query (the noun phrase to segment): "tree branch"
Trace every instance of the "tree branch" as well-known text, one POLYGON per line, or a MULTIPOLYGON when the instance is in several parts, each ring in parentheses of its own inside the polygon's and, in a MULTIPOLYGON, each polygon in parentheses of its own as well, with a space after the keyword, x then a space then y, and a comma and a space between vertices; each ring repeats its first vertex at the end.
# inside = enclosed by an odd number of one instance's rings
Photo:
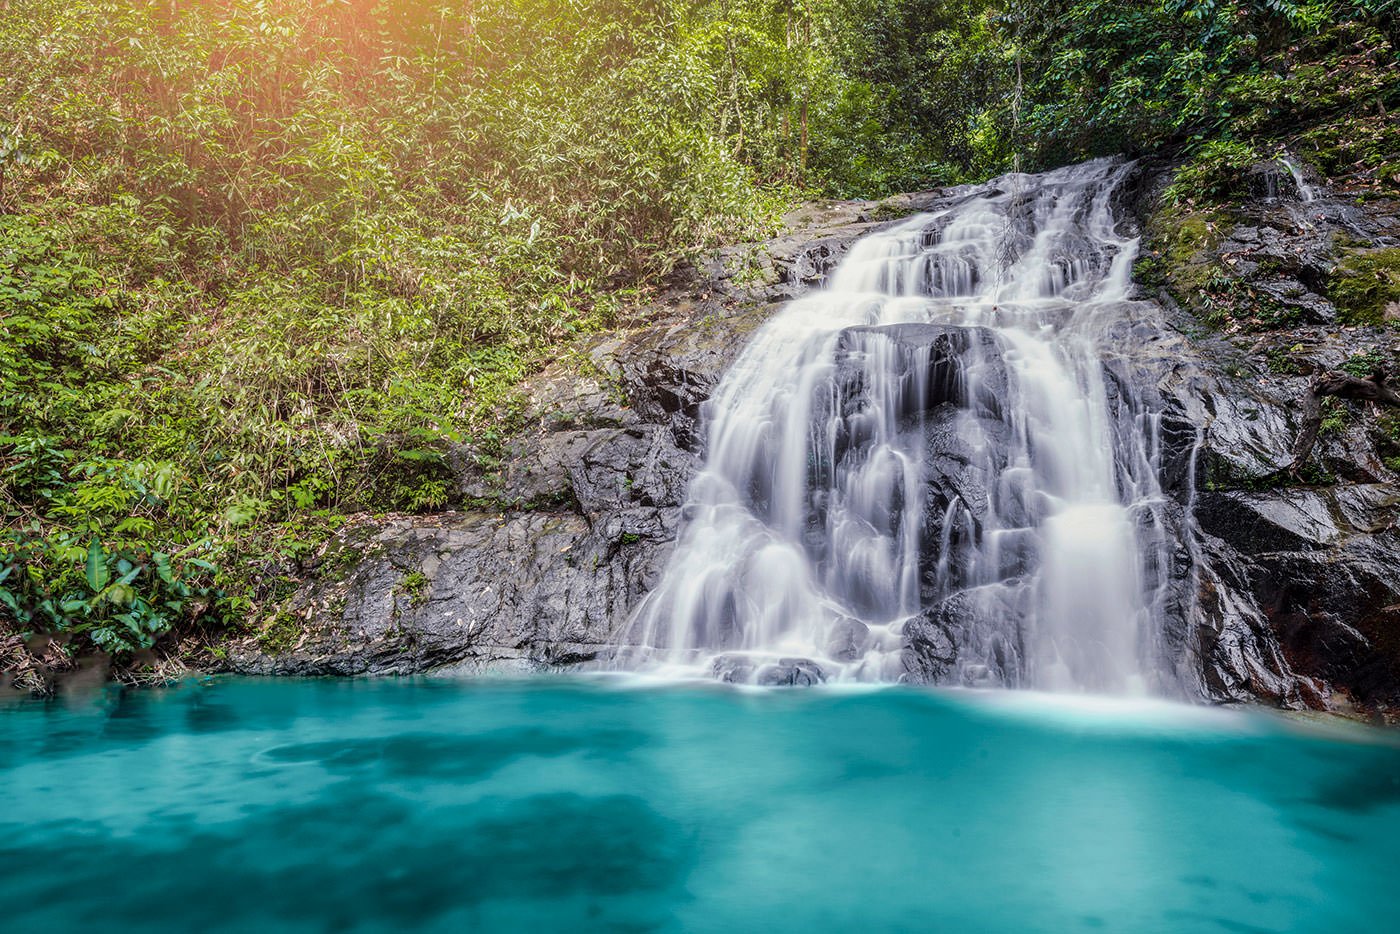
POLYGON ((1290 475, 1296 476, 1313 451, 1323 421, 1321 398, 1327 396, 1365 401, 1400 407, 1400 395, 1388 383, 1388 375, 1379 367, 1369 378, 1365 379, 1338 372, 1323 373, 1314 380, 1307 395, 1303 399, 1303 426, 1293 447, 1293 462, 1289 469, 1290 475))

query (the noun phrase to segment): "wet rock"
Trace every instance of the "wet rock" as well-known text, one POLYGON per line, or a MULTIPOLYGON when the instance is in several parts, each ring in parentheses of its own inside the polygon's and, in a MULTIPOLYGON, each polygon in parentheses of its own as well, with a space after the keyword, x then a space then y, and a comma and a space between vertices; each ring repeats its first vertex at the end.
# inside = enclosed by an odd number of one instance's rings
POLYGON ((852 662, 863 656, 872 641, 869 626, 859 620, 848 617, 842 617, 834 622, 828 630, 826 649, 827 657, 839 662, 852 662))
MULTIPOLYGON (((926 480, 928 487, 926 534, 936 536, 943 516, 955 497, 979 522, 989 509, 989 491, 999 480, 1001 471, 1006 465, 1009 427, 1003 422, 976 416, 944 403, 928 414, 923 423, 926 480)), ((1016 497, 1012 489, 1007 517, 1015 525, 1029 524, 1032 505, 1016 497)))
POLYGON ((1258 227, 1241 225, 1234 228, 1231 235, 1235 240, 1245 243, 1258 243, 1260 238, 1258 227))
POLYGON ((1292 407, 1280 399, 1267 397, 1250 387, 1218 382, 1204 390, 1202 399, 1208 418, 1202 443, 1201 469, 1219 485, 1266 479, 1292 466, 1291 448, 1299 427, 1292 407))
POLYGON ((619 388, 638 417, 647 422, 669 426, 676 445, 698 454, 703 446, 703 407, 725 372, 753 333, 778 307, 764 304, 747 307, 729 315, 715 312, 685 322, 646 330, 611 349, 613 355, 605 362, 616 370, 619 388))
POLYGON ((1320 492, 1309 490, 1290 490, 1285 492, 1255 493, 1232 491, 1202 494, 1198 500, 1196 515, 1205 530, 1229 543, 1242 553, 1249 554, 1264 552, 1325 548, 1337 542, 1341 534, 1331 518, 1328 501, 1320 492))
POLYGON ((607 654, 640 597, 653 586, 669 551, 675 518, 653 510, 619 514, 614 524, 596 530, 581 516, 532 512, 510 515, 475 513, 381 520, 347 529, 333 542, 337 554, 355 561, 343 580, 328 572, 297 594, 290 609, 305 630, 292 648, 265 650, 254 641, 236 648, 230 659, 233 670, 259 674, 403 674, 451 665, 480 669, 580 662, 607 654))
POLYGON ((1366 533, 1380 533, 1394 530, 1400 526, 1400 488, 1390 484, 1352 484, 1338 487, 1334 490, 1334 502, 1342 520, 1354 530, 1366 533))
POLYGON ((683 502, 690 477, 700 462, 691 452, 677 448, 666 432, 655 427, 634 430, 608 429, 590 433, 587 446, 573 448, 573 459, 567 466, 569 489, 583 515, 595 516, 631 506, 652 507, 676 506, 683 502))
POLYGON ((956 683, 968 686, 1019 686, 1025 673, 1021 626, 1029 617, 1032 595, 1020 581, 1013 579, 998 584, 986 585, 955 593, 904 623, 905 646, 901 655, 907 680, 917 683, 956 683))
POLYGON ((757 665, 750 657, 738 654, 720 654, 713 659, 711 665, 711 674, 718 680, 725 683, 748 684, 753 682, 757 665))
POLYGON ((904 646, 901 657, 907 680, 914 683, 933 684, 944 682, 952 669, 958 653, 951 633, 938 612, 932 612, 913 618, 904 624, 904 646))
POLYGON ((1355 534, 1335 548, 1320 552, 1282 552, 1259 557, 1252 581, 1262 606, 1287 656, 1297 669, 1346 690, 1363 703, 1393 704, 1400 696, 1400 576, 1400 534, 1393 529, 1377 534, 1355 534))
POLYGON ((989 328, 910 323, 884 326, 855 327, 844 330, 838 340, 834 382, 840 388, 848 409, 859 410, 869 391, 866 382, 873 377, 867 363, 872 354, 888 358, 897 371, 886 374, 903 389, 897 408, 903 417, 916 417, 944 402, 997 416, 1006 397, 1007 375, 995 333, 989 328))
MULTIPOLYGON (((1343 402, 1307 464, 1294 464, 1292 451, 1301 426, 1300 411, 1312 377, 1387 345, 1388 336, 1370 327, 1338 327, 1328 293, 1338 243, 1386 245, 1400 233, 1400 222, 1382 203, 1358 206, 1329 196, 1329 180, 1309 179, 1321 195, 1303 204, 1294 180, 1268 164, 1255 174, 1263 188, 1225 211, 1227 236, 1203 258, 1232 283, 1228 294, 1255 296, 1258 305, 1231 308, 1227 316, 1249 324, 1248 333, 1228 319, 1223 334, 1203 335, 1199 324, 1182 316, 1180 327, 1195 333, 1171 375, 1156 380, 1163 419, 1164 465, 1171 465, 1169 489, 1183 506, 1195 506, 1196 587, 1172 584, 1174 605, 1194 621, 1177 666, 1186 685, 1199 675, 1198 691, 1221 701, 1261 700, 1286 706, 1326 706, 1335 691, 1363 703, 1383 705, 1400 702, 1396 621, 1390 609, 1400 604, 1400 544, 1395 531, 1400 499, 1393 472, 1382 461, 1363 406, 1343 402), (1200 446, 1191 443, 1191 425, 1201 428, 1200 446)), ((1167 176, 1160 174, 1144 179, 1145 205, 1167 176)), ((1179 313, 1170 295, 1160 295, 1169 315, 1179 313)))
POLYGON ((801 687, 812 686, 823 683, 827 680, 827 674, 815 661, 803 658, 782 658, 775 661, 769 661, 740 653, 727 653, 715 657, 711 664, 711 675, 724 683, 801 687))
POLYGON ((764 686, 812 686, 826 682, 826 674, 818 664, 808 659, 796 658, 783 658, 777 662, 762 666, 757 671, 755 683, 764 686))

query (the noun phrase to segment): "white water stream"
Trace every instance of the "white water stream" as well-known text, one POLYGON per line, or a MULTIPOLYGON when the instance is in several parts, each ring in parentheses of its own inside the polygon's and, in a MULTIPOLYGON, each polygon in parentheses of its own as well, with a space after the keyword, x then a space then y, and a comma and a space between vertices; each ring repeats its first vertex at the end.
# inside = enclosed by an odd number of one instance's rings
MULTIPOLYGON (((1317 189, 1308 183, 1299 165, 1285 153, 1278 156, 1278 161, 1289 174, 1296 188, 1299 201, 1305 203, 1316 202, 1318 195, 1317 189)), ((1272 196, 1277 197, 1276 191, 1272 196)))
POLYGON ((1099 340, 1123 308, 1138 241, 1119 235, 1110 202, 1132 166, 1104 159, 1036 176, 1012 175, 988 183, 947 209, 919 216, 858 241, 825 289, 788 305, 759 331, 724 379, 710 405, 706 466, 693 482, 680 539, 662 581, 641 607, 636 630, 653 666, 707 669, 732 680, 757 680, 800 659, 830 679, 897 680, 901 678, 1123 694, 1146 691, 1149 650, 1161 611, 1163 537, 1153 509, 1160 501, 1153 416, 1104 371, 1099 340))

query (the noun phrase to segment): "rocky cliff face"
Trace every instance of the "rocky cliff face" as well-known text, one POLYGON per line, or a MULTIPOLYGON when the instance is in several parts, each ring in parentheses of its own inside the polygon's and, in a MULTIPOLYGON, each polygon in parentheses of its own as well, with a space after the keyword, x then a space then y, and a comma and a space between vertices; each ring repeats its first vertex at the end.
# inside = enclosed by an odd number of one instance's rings
POLYGON ((752 331, 784 302, 819 285, 857 237, 932 204, 935 195, 910 195, 879 202, 844 202, 810 205, 786 217, 784 235, 770 241, 722 250, 701 267, 689 270, 629 329, 598 339, 528 382, 524 428, 498 451, 462 449, 454 456, 464 498, 477 508, 443 515, 366 520, 338 535, 284 611, 229 654, 232 670, 262 674, 400 674, 452 666, 470 670, 503 670, 590 662, 624 639, 633 608, 654 584, 670 552, 690 476, 701 460, 703 404, 752 331))
POLYGON ((1158 301, 1170 332, 1155 339, 1183 343, 1160 360, 1155 378, 1167 441, 1179 463, 1168 479, 1172 494, 1194 513, 1200 578, 1193 594, 1200 693, 1214 700, 1258 699, 1287 706, 1388 708, 1400 702, 1400 429, 1399 411, 1364 402, 1314 396, 1314 386, 1325 373, 1400 373, 1399 309, 1386 296, 1400 278, 1363 284, 1370 300, 1356 302, 1356 271, 1400 245, 1400 204, 1388 199, 1364 199, 1325 179, 1305 177, 1303 190, 1273 163, 1255 167, 1257 194, 1224 209, 1185 213, 1164 208, 1160 195, 1167 172, 1146 172, 1136 209, 1146 233, 1138 278, 1143 292, 1158 301), (1312 451, 1298 450, 1311 407, 1320 407, 1321 429, 1312 451))
MULTIPOLYGON (((1159 412, 1165 490, 1173 501, 1182 570, 1172 582, 1175 628, 1162 636, 1187 694, 1219 702, 1260 700, 1285 706, 1400 706, 1400 437, 1389 414, 1364 401, 1327 401, 1317 444, 1304 461, 1294 462, 1313 379, 1324 371, 1396 365, 1399 337, 1384 309, 1357 317, 1351 271, 1374 254, 1400 245, 1400 206, 1382 200, 1359 205, 1327 193, 1306 205, 1291 193, 1247 199, 1231 210, 1183 219, 1160 207, 1166 169, 1148 166, 1123 214, 1137 217, 1145 232, 1138 298, 1154 298, 1156 313, 1125 318, 1104 359, 1110 382, 1131 380, 1159 412)), ((656 581, 669 555, 691 475, 703 455, 704 403, 749 334, 782 302, 818 285, 856 238, 890 220, 960 196, 956 190, 869 203, 851 202, 809 207, 789 218, 785 235, 767 243, 730 248, 684 276, 630 329, 599 339, 529 382, 526 427, 497 452, 461 450, 456 459, 463 495, 478 508, 439 516, 367 520, 341 533, 282 615, 231 655, 235 670, 279 674, 405 673, 454 666, 474 670, 567 665, 596 660, 627 639, 632 610, 656 581)), ((917 624, 908 628, 912 678, 937 681, 939 640, 917 624)))

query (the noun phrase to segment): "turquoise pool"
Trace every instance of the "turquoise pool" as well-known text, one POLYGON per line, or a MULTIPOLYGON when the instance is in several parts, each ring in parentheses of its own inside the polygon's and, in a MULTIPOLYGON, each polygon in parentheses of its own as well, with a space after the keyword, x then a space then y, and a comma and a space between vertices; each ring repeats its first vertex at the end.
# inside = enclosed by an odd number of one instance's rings
POLYGON ((547 679, 515 682, 217 680, 80 702, 16 703, 0 709, 0 891, 9 930, 355 931, 639 931, 1373 932, 1400 928, 1400 746, 1388 731, 1298 725, 1268 716, 1149 704, 1077 701, 1032 694, 936 693, 916 690, 742 692, 721 688, 547 679))

